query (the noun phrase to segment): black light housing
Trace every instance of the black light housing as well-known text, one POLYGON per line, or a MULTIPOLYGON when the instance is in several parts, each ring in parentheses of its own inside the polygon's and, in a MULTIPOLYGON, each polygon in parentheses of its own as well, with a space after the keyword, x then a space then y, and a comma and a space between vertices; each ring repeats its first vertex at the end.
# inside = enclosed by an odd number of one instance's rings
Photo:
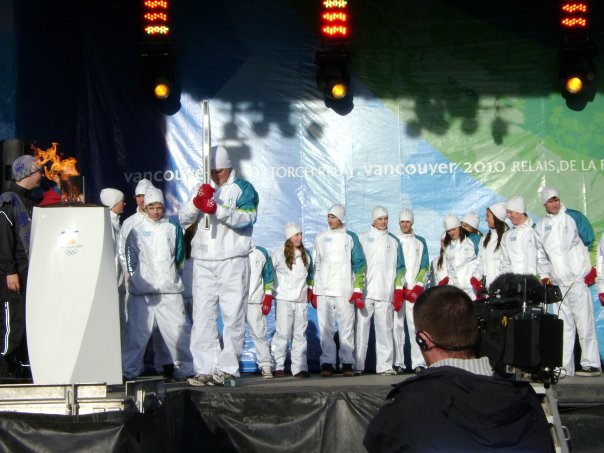
POLYGON ((315 55, 315 63, 317 67, 316 79, 317 87, 321 90, 327 107, 331 108, 339 114, 348 114, 352 109, 353 105, 352 101, 353 97, 350 75, 347 68, 351 60, 349 52, 341 49, 318 50, 315 55))

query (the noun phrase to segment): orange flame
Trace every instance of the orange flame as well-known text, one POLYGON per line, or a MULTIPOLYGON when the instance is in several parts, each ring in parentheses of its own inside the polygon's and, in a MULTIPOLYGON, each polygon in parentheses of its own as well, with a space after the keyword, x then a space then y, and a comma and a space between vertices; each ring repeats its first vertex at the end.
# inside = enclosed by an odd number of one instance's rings
POLYGON ((49 180, 55 181, 59 178, 66 181, 72 176, 79 176, 79 173, 76 167, 77 161, 74 157, 61 158, 58 152, 58 143, 53 142, 51 147, 44 151, 32 144, 32 148, 34 151, 34 157, 44 169, 45 175, 49 180), (51 165, 45 165, 49 163, 51 165))

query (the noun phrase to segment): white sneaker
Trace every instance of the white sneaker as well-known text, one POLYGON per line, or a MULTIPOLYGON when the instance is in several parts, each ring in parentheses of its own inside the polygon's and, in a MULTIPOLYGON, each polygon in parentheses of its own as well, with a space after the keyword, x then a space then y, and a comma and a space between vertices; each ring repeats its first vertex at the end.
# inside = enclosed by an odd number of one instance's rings
POLYGON ((211 377, 214 385, 229 386, 234 386, 235 380, 235 376, 217 369, 211 377))
POLYGON ((189 385, 196 386, 214 386, 215 384, 213 380, 213 376, 211 375, 200 374, 193 377, 188 378, 186 381, 189 385))
POLYGON ((391 376, 399 374, 393 369, 390 369, 383 372, 379 373, 380 375, 385 376, 391 376))
POLYGON ((263 378, 268 379, 273 379, 274 377, 270 366, 269 366, 266 365, 261 367, 261 373, 263 378))

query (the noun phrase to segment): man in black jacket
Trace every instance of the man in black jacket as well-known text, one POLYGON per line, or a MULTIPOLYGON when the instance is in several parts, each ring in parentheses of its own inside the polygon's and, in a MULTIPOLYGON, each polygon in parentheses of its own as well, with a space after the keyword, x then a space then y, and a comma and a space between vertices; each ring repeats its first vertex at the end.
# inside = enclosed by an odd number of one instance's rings
POLYGON ((31 219, 34 202, 32 191, 39 186, 42 176, 40 167, 31 155, 19 156, 13 163, 12 168, 14 180, 11 184, 10 190, 0 195, 0 377, 4 377, 11 372, 16 371, 20 365, 27 363, 27 357, 25 337, 25 294, 27 279, 31 225, 31 219))
POLYGON ((546 418, 537 396, 529 383, 508 380, 493 376, 487 357, 475 358, 474 350, 478 331, 472 302, 464 292, 452 286, 436 286, 419 295, 414 307, 414 316, 416 328, 416 340, 429 367, 416 376, 398 384, 388 395, 388 401, 369 424, 364 441, 366 448, 371 452, 492 452, 496 451, 523 452, 553 452, 553 444, 546 418))

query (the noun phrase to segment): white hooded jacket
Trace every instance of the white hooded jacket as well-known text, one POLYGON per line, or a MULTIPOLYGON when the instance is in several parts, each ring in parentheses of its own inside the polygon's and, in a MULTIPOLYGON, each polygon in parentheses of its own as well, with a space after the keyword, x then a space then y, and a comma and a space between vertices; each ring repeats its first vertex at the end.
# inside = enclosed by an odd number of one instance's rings
POLYGON ((461 289, 467 290, 471 288, 470 280, 474 273, 476 267, 477 261, 474 242, 467 236, 464 240, 457 239, 451 241, 445 250, 445 255, 447 274, 450 280, 449 284, 453 285, 461 289))
POLYGON ((416 285, 423 286, 423 280, 426 273, 429 269, 430 264, 428 254, 427 245, 423 237, 418 236, 412 231, 407 234, 400 232, 396 235, 401 244, 404 260, 405 268, 404 281, 405 285, 408 289, 412 289, 416 285))
POLYGON ((541 277, 551 277, 553 284, 568 286, 576 282, 583 283, 585 277, 592 268, 588 249, 581 237, 575 220, 566 213, 567 209, 562 205, 560 211, 555 215, 547 214, 539 221, 535 229, 550 267, 548 273, 543 272, 541 277))
POLYGON ((271 257, 275 272, 274 296, 277 300, 281 300, 293 302, 307 302, 306 298, 307 294, 307 284, 311 277, 313 267, 311 256, 307 253, 307 267, 302 260, 301 250, 295 249, 295 259, 291 269, 288 268, 285 261, 284 249, 281 247, 273 252, 271 257))
POLYGON ((402 280, 404 267, 404 262, 400 242, 386 230, 381 230, 371 227, 370 230, 361 234, 359 239, 363 249, 367 263, 366 280, 366 297, 374 300, 381 301, 392 302, 394 294, 395 286, 402 288, 403 284, 402 280))
POLYGON ((364 286, 366 263, 362 248, 356 234, 342 227, 333 230, 329 229, 317 235, 315 239, 313 255, 315 268, 314 289, 314 294, 324 296, 351 298, 353 289, 362 290, 364 286))
POLYGON ((248 256, 252 249, 251 242, 253 226, 256 220, 256 211, 258 203, 258 196, 253 186, 249 183, 236 177, 235 171, 233 168, 226 183, 217 187, 212 180, 211 186, 216 189, 213 198, 217 205, 217 212, 213 215, 209 215, 210 227, 207 231, 204 226, 203 215, 194 205, 192 200, 196 195, 202 183, 197 184, 191 192, 190 200, 185 202, 179 214, 179 219, 184 229, 195 222, 198 217, 203 217, 192 241, 192 258, 201 260, 214 261, 220 261, 236 257, 243 257, 248 256))
POLYGON ((539 240, 531 219, 528 216, 524 223, 514 226, 509 230, 504 233, 501 245, 502 249, 501 258, 501 273, 529 274, 537 276, 540 275, 541 266, 538 262, 539 258, 542 254, 539 251, 539 240))
POLYGON ((135 295, 156 294, 174 294, 183 292, 183 284, 176 269, 181 267, 184 260, 184 239, 182 231, 179 225, 174 224, 164 217, 156 222, 147 217, 143 222, 132 228, 126 240, 126 255, 129 275, 128 288, 129 292, 135 295))

